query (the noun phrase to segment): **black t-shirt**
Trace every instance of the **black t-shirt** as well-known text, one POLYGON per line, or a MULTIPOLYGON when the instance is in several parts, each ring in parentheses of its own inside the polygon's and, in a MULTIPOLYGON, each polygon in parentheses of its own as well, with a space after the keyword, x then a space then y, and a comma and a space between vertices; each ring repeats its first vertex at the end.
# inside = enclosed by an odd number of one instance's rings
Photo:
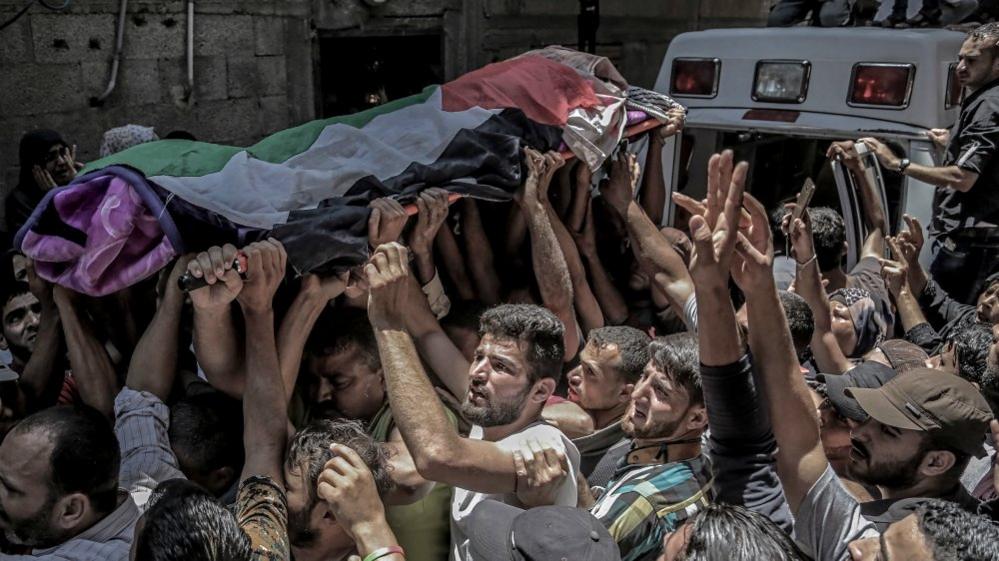
POLYGON ((995 157, 999 148, 999 79, 986 85, 963 101, 957 129, 948 146, 944 166, 956 165, 960 168, 980 174, 970 191, 964 193, 948 188, 938 188, 935 197, 935 212, 931 230, 936 234, 948 235, 962 229, 999 225, 999 158, 995 157))

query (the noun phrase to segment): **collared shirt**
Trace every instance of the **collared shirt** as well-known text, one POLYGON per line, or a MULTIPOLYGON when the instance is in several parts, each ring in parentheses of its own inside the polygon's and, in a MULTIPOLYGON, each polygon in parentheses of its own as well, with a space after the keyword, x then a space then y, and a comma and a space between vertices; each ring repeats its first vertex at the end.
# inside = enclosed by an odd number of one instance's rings
POLYGON ((999 160, 995 157, 999 146, 999 79, 986 85, 966 98, 963 103, 956 131, 947 148, 944 166, 956 165, 962 169, 978 173, 979 178, 969 191, 963 193, 947 187, 938 188, 935 197, 935 212, 931 229, 935 234, 946 236, 967 228, 999 226, 999 160))
POLYGON ((144 511, 150 495, 160 482, 177 478, 185 478, 170 445, 168 433, 170 418, 169 408, 156 396, 147 392, 140 392, 124 387, 115 399, 115 431, 121 451, 120 484, 131 492, 139 509, 144 511))
MULTIPOLYGON (((68 541, 51 548, 32 551, 31 555, 0 555, 2 561, 26 561, 31 560, 54 561, 126 561, 129 557, 133 535, 134 527, 140 515, 139 510, 131 496, 126 496, 122 503, 113 511, 95 524, 68 541)), ((120 494, 126 494, 124 489, 120 494)))
POLYGON ((602 496, 589 511, 606 526, 621 550, 622 561, 637 561, 654 560, 660 555, 664 536, 676 530, 689 518, 709 504, 712 492, 710 467, 702 454, 691 459, 661 464, 627 464, 627 458, 623 458, 614 477, 602 496))

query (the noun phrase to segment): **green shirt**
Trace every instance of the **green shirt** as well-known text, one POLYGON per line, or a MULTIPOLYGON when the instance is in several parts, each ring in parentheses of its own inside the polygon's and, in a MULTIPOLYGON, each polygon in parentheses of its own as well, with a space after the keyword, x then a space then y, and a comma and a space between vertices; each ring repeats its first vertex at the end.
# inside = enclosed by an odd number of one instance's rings
MULTIPOLYGON (((450 544, 450 508, 452 493, 452 487, 437 482, 431 491, 422 499, 408 505, 386 507, 387 520, 401 547, 405 550, 407 561, 442 561, 448 559, 450 544)), ((374 439, 379 442, 386 442, 394 427, 394 419, 387 401, 369 424, 369 431, 374 439)), ((445 411, 451 424, 457 428, 459 418, 445 406, 445 411)))

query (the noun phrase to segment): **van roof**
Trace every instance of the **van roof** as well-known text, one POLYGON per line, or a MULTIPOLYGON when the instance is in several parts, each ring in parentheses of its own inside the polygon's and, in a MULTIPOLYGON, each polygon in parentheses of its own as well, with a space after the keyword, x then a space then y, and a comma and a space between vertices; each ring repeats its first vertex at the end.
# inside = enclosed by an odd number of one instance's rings
POLYGON ((747 109, 778 109, 800 112, 795 122, 754 122, 762 128, 790 129, 827 126, 832 116, 850 116, 849 128, 879 129, 904 131, 949 126, 956 121, 960 107, 944 109, 950 63, 954 63, 966 34, 942 29, 898 30, 875 28, 831 28, 795 27, 788 28, 719 29, 685 33, 678 36, 670 43, 655 84, 655 90, 668 94, 674 58, 717 58, 721 62, 717 96, 710 99, 673 95, 689 109, 688 126, 698 126, 698 115, 711 120, 724 113, 726 122, 746 121, 744 128, 755 128, 753 119, 744 118, 747 109), (915 66, 915 74, 909 105, 903 109, 860 107, 847 105, 853 68, 857 62, 890 63, 907 63, 915 66), (806 60, 812 65, 806 99, 801 103, 770 103, 753 101, 752 94, 756 65, 759 60, 806 60))

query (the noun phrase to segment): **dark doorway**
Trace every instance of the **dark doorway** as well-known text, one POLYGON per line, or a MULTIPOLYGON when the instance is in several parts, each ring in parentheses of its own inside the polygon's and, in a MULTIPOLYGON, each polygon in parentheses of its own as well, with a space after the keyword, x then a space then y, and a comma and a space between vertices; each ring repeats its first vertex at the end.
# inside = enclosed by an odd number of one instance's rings
POLYGON ((320 37, 319 53, 320 93, 320 110, 323 118, 353 113, 420 92, 428 85, 440 84, 443 80, 442 39, 440 34, 426 35, 346 37, 320 37))

